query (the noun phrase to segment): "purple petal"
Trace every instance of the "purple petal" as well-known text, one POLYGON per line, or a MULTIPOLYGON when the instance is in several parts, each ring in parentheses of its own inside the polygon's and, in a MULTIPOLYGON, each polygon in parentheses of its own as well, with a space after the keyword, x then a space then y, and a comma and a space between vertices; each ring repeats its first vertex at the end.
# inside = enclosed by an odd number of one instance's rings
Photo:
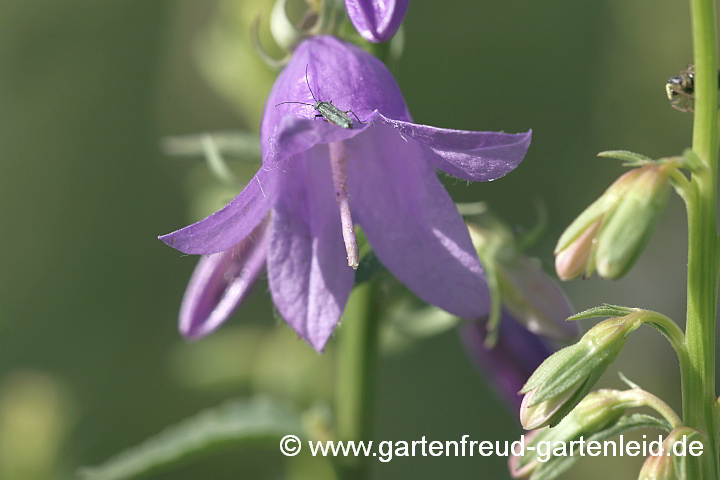
POLYGON ((265 220, 254 231, 239 243, 226 251, 202 257, 194 270, 182 301, 179 318, 179 330, 185 337, 198 338, 211 332, 223 323, 246 296, 255 280, 265 267, 267 250, 269 239, 269 221, 265 220))
POLYGON ((342 239, 340 216, 334 193, 327 147, 315 147, 305 154, 297 154, 292 170, 283 175, 280 187, 284 193, 273 211, 272 230, 268 255, 268 271, 270 287, 274 303, 282 316, 292 327, 318 351, 322 351, 342 314, 354 280, 354 270, 347 265, 345 247, 342 239))
POLYGON ((264 167, 270 169, 292 167, 290 164, 294 155, 305 152, 316 145, 342 141, 356 136, 372 125, 368 124, 355 126, 351 129, 345 129, 319 119, 310 120, 305 118, 289 116, 278 118, 279 123, 265 144, 264 157, 264 167))
POLYGON ((503 311, 503 317, 499 327, 499 334, 497 342, 493 349, 487 349, 484 344, 487 332, 486 323, 482 322, 471 322, 461 327, 459 331, 462 339, 470 355, 481 369, 486 373, 498 392, 508 402, 519 412, 522 399, 518 394, 529 377, 551 352, 549 348, 538 337, 517 323, 507 311, 503 311))
POLYGON ((531 142, 531 131, 519 134, 511 134, 496 132, 479 132, 445 129, 411 123, 394 119, 384 118, 383 120, 392 125, 401 134, 412 138, 428 147, 430 161, 438 168, 453 176, 470 181, 491 181, 506 175, 522 162, 531 142))
POLYGON ((318 143, 328 143, 353 137, 370 126, 357 121, 368 122, 372 113, 377 110, 388 117, 403 120, 411 120, 403 96, 393 77, 383 63, 358 47, 329 36, 315 36, 302 42, 296 49, 289 64, 279 75, 266 102, 261 131, 266 166, 271 169, 282 163, 292 155, 306 150, 318 143), (318 113, 313 107, 317 101, 331 102, 341 110, 353 110, 348 114, 354 123, 352 129, 344 129, 314 116, 318 113), (283 102, 303 102, 311 105, 286 104, 277 105, 283 102))
POLYGON ((276 173, 261 168, 250 181, 243 191, 232 200, 227 206, 198 222, 171 233, 158 237, 166 244, 186 254, 196 254, 209 255, 227 250, 239 243, 262 221, 275 201, 278 192, 276 188, 276 173))
POLYGON ((354 216, 363 228, 378 258, 395 276, 423 300, 464 318, 475 319, 487 315, 490 301, 487 284, 466 227, 455 206, 436 175, 434 167, 423 160, 422 149, 416 142, 408 142, 390 126, 381 123, 354 140, 345 143, 349 159, 350 198, 354 216))
POLYGON ((542 269, 538 263, 524 256, 519 256, 510 263, 498 263, 498 270, 505 279, 508 286, 515 294, 506 293, 503 297, 504 307, 510 311, 516 320, 533 333, 550 337, 561 340, 570 341, 576 338, 578 334, 578 327, 576 322, 568 322, 567 318, 575 313, 573 308, 563 291, 542 269))
POLYGON ((345 0, 345 4, 348 15, 357 31, 368 41, 377 43, 389 40, 396 32, 401 25, 409 5, 409 0, 345 0))

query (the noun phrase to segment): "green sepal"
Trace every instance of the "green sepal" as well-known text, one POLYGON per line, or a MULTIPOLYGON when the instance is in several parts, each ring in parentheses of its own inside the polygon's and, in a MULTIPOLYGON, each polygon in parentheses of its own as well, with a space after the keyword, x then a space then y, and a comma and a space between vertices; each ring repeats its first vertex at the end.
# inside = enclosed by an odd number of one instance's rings
POLYGON ((572 321, 604 317, 623 317, 637 310, 635 309, 627 307, 609 304, 603 304, 602 306, 594 307, 575 314, 567 318, 567 321, 572 321))
POLYGON ((578 344, 572 344, 559 350, 546 359, 533 373, 519 392, 521 394, 525 394, 536 388, 543 384, 556 369, 560 365, 564 364, 568 358, 572 357, 576 352, 578 344))
POLYGON ((300 415, 284 403, 264 397, 232 401, 218 407, 204 411, 115 456, 100 466, 81 469, 78 475, 84 480, 118 480, 131 478, 149 473, 177 464, 185 459, 233 445, 251 444, 258 441, 277 440, 288 434, 294 434, 301 438, 306 438, 300 415))
MULTIPOLYGON (((584 379, 590 377, 605 360, 608 355, 606 354, 596 355, 593 349, 581 348, 576 350, 572 356, 568 358, 566 362, 567 368, 556 369, 547 379, 543 384, 539 386, 533 397, 530 407, 535 406, 570 389, 584 379)), ((585 346, 580 343, 578 345, 585 346)))
POLYGON ((608 151, 604 151, 597 154, 598 157, 607 158, 611 158, 621 160, 624 162, 623 166, 641 166, 653 161, 651 158, 641 154, 624 150, 612 150, 608 151))

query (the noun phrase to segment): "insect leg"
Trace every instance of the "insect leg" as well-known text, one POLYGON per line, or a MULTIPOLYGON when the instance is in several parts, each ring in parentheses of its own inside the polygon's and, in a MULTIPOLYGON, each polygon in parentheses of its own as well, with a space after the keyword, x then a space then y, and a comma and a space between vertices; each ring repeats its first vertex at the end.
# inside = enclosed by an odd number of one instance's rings
POLYGON ((356 114, 351 110, 348 110, 343 113, 352 113, 360 124, 366 124, 369 122, 362 122, 356 114))

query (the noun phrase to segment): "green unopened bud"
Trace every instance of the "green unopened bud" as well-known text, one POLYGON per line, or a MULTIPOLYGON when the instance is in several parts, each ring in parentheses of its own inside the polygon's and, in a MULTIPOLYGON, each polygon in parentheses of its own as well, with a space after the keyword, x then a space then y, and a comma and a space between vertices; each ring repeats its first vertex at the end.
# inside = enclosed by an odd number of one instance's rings
POLYGON ((654 163, 627 172, 615 181, 606 192, 577 217, 561 236, 555 249, 557 274, 563 280, 568 280, 581 275, 589 276, 597 269, 600 276, 615 279, 625 274, 638 258, 648 241, 659 216, 667 203, 670 189, 669 174, 675 166, 674 162, 654 163))
POLYGON ((533 430, 548 425, 558 424, 586 395, 604 372, 613 362, 626 343, 628 335, 641 325, 645 312, 638 311, 625 316, 608 319, 597 324, 592 328, 575 344, 560 350, 544 361, 533 374, 520 392, 525 394, 520 411, 520 419, 524 429, 533 430))
MULTIPOLYGON (((551 447, 559 445, 566 446, 582 437, 587 438, 607 428, 617 422, 624 414, 627 408, 638 405, 622 391, 612 390, 599 390, 588 395, 555 427, 532 431, 526 438, 527 446, 524 450, 525 456, 511 456, 509 463, 510 473, 515 478, 529 478, 536 470, 544 468, 551 455, 551 447)), ((547 476, 543 475, 542 478, 554 478, 554 475, 547 476)), ((556 470, 558 476, 562 471, 556 470)), ((564 456, 569 454, 565 451, 564 456)))
POLYGON ((692 457, 702 452, 704 447, 702 441, 692 438, 701 435, 698 431, 688 427, 680 427, 672 431, 663 442, 660 450, 647 457, 639 473, 638 480, 688 480, 687 461, 692 461, 692 457))
POLYGON ((615 212, 602 229, 597 238, 596 267, 599 275, 605 278, 615 279, 623 276, 632 266, 645 248, 653 232, 658 219, 668 202, 670 190, 669 173, 673 165, 669 164, 653 164, 639 169, 642 173, 635 181, 632 189, 627 192, 615 212))

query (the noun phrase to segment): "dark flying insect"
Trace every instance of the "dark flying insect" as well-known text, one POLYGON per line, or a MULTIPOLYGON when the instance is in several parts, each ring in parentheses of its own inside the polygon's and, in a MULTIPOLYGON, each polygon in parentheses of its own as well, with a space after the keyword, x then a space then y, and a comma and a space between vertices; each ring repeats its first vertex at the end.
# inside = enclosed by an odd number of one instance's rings
MULTIPOLYGON (((683 112, 694 112, 694 83, 695 69, 694 65, 690 65, 678 75, 669 78, 666 84, 666 92, 671 106, 676 109, 683 112)), ((718 81, 720 89, 720 69, 718 72, 718 81)))
POLYGON ((306 83, 311 94, 316 103, 314 105, 309 103, 292 101, 282 102, 275 105, 276 107, 283 104, 298 104, 310 106, 319 112, 315 117, 323 117, 329 122, 346 129, 352 129, 354 123, 347 113, 352 113, 359 123, 365 123, 360 121, 356 114, 351 110, 344 111, 333 105, 332 100, 327 102, 323 101, 318 101, 309 85, 307 70, 308 70, 308 66, 306 64, 306 83))

